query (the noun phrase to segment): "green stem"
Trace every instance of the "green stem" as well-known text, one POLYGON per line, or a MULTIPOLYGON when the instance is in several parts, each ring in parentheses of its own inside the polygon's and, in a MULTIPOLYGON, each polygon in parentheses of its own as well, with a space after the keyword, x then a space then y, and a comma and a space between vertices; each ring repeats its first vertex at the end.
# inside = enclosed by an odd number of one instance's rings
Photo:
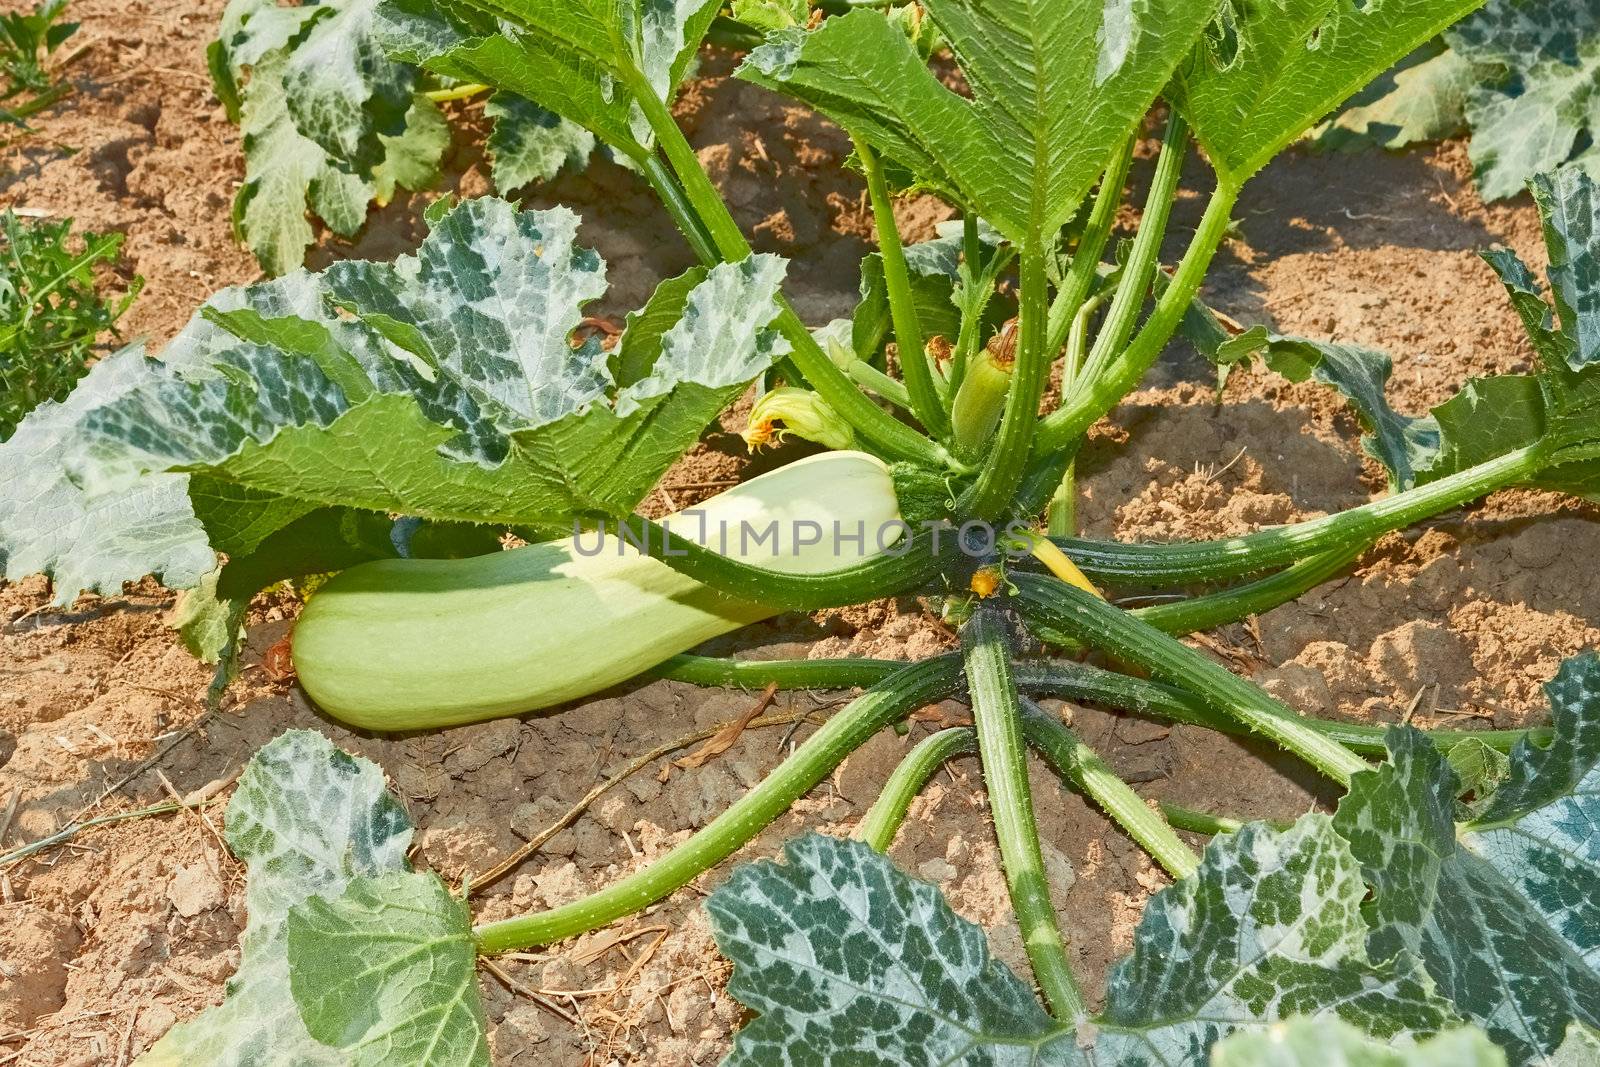
POLYGON ((886 782, 884 788, 856 830, 854 836, 879 852, 887 851, 906 816, 910 805, 932 777, 948 760, 958 755, 969 754, 977 750, 977 733, 969 727, 954 727, 939 731, 925 738, 904 757, 886 782))
POLYGON ((909 269, 893 212, 892 202, 883 171, 874 152, 863 140, 855 139, 855 152, 866 177, 875 223, 892 321, 898 347, 901 372, 910 398, 912 413, 935 438, 944 438, 949 430, 948 418, 924 349, 923 332, 912 292, 909 269))
POLYGON ((868 659, 740 660, 684 654, 672 657, 650 671, 653 676, 706 686, 760 689, 772 684, 783 690, 864 688, 880 683, 907 665, 904 661, 868 659))
POLYGON ((1047 457, 1076 442, 1140 380, 1173 335, 1199 289, 1213 257, 1227 231, 1239 187, 1219 181, 1192 240, 1170 283, 1145 323, 1126 350, 1086 387, 1044 419, 1035 443, 1035 456, 1047 457))
POLYGON ((1010 897, 1027 952, 1045 997, 1057 1017, 1073 1024, 1088 1014, 1083 996, 1069 968, 1064 943, 1050 899, 1029 788, 1018 697, 1010 672, 1011 649, 1000 615, 990 607, 980 607, 962 629, 967 677, 986 787, 1010 897))
POLYGON ((903 383, 891 377, 870 364, 858 359, 849 366, 847 373, 858 384, 906 411, 912 411, 912 399, 903 383))
POLYGON ((1025 698, 1022 703, 1022 727, 1028 741, 1081 793, 1090 798, 1175 879, 1187 877, 1199 867, 1199 857, 1176 834, 1163 816, 1149 807, 1104 761, 1093 749, 1081 742, 1067 726, 1025 698))
MULTIPOLYGON (((1018 685, 1024 692, 1124 711, 1172 723, 1191 725, 1237 736, 1249 736, 1254 732, 1246 725, 1213 709, 1207 702, 1177 688, 1068 660, 1025 661, 1014 669, 1018 685)), ((1300 721, 1323 736, 1363 755, 1382 757, 1386 754, 1385 734, 1391 728, 1304 717, 1300 721)), ((1491 730, 1481 731, 1435 730, 1423 731, 1442 751, 1470 738, 1501 752, 1508 752, 1526 736, 1543 744, 1551 734, 1548 727, 1528 730, 1491 730)))
POLYGON ((1161 802, 1160 807, 1169 824, 1175 828, 1209 836, 1225 833, 1237 832, 1244 825, 1242 821, 1197 810, 1166 802, 1161 802))
POLYGON ((1036 243, 1023 249, 1020 261, 1020 288, 1017 353, 999 432, 975 486, 970 490, 964 511, 973 518, 992 521, 1009 510, 1026 465, 1035 430, 1039 424, 1038 409, 1054 351, 1047 348, 1048 295, 1044 253, 1036 243))
POLYGON ((1163 136, 1162 146, 1138 230, 1110 307, 1081 374, 1076 377, 1071 391, 1063 389, 1064 402, 1079 393, 1091 390, 1116 353, 1122 351, 1138 320, 1157 268, 1161 244, 1166 232, 1187 148, 1187 124, 1174 108, 1163 136))
POLYGON ((701 263, 708 267, 723 262, 716 243, 701 221, 699 216, 665 162, 657 155, 652 153, 637 161, 648 182, 701 263))
POLYGON ((1052 353, 1059 350, 1066 341, 1071 326, 1088 296, 1097 276, 1101 259, 1113 228, 1130 168, 1135 139, 1130 138, 1113 158, 1104 175, 1069 270, 1050 309, 1047 348, 1052 353))
POLYGON ((785 759, 767 778, 685 842, 636 873, 592 895, 548 911, 495 922, 474 930, 480 952, 487 955, 546 944, 591 930, 641 910, 684 885, 737 850, 836 768, 843 759, 885 726, 921 706, 950 694, 958 685, 961 661, 952 654, 912 664, 856 699, 832 718, 785 759))
POLYGON ((1204 631, 1266 611, 1292 600, 1343 571, 1367 550, 1369 543, 1357 542, 1350 546, 1337 548, 1304 559, 1272 575, 1247 584, 1173 602, 1134 609, 1132 613, 1145 622, 1167 633, 1179 635, 1204 631))
POLYGON ((1299 715, 1255 685, 1239 677, 1179 641, 1098 598, 1052 578, 1013 573, 1011 580, 1019 593, 1018 608, 1026 619, 1036 618, 1124 662, 1134 664, 1203 698, 1207 703, 1297 755, 1324 774, 1347 787, 1353 775, 1369 768, 1365 760, 1304 723, 1299 715))
POLYGON ((636 515, 619 523, 619 534, 632 546, 701 583, 737 599, 765 604, 779 610, 812 611, 912 592, 935 576, 946 556, 957 551, 947 536, 939 554, 934 554, 934 532, 924 529, 892 546, 891 552, 875 554, 859 564, 820 574, 790 574, 738 561, 677 535, 668 528, 636 515))
POLYGON ((1108 582, 1208 582, 1268 569, 1351 544, 1372 542, 1379 536, 1472 501, 1495 490, 1529 480, 1546 465, 1548 454, 1542 446, 1533 444, 1438 480, 1346 511, 1287 526, 1271 528, 1238 537, 1210 541, 1163 544, 1127 544, 1070 539, 1058 540, 1059 545, 1089 576, 1108 582))
MULTIPOLYGON (((941 446, 898 420, 861 392, 829 358, 785 298, 779 296, 780 314, 773 324, 792 346, 791 358, 806 379, 840 417, 849 422, 864 439, 888 457, 917 462, 927 466, 950 466, 950 458, 941 446)), ((637 85, 630 86, 673 171, 682 202, 703 229, 715 257, 732 263, 750 256, 750 246, 665 104, 640 76, 637 85)), ((689 219, 668 204, 668 209, 693 246, 696 242, 689 219)), ((706 259, 705 252, 696 247, 696 252, 706 259)))

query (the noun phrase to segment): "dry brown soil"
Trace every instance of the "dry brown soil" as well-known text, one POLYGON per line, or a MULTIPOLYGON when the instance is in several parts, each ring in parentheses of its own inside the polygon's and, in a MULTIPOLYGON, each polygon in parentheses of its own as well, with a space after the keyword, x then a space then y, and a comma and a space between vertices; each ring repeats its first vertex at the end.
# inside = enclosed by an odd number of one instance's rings
MULTIPOLYGON (((89 831, 0 872, 0 1065, 121 1064, 220 996, 245 918, 242 873, 216 836, 230 783, 252 752, 288 727, 312 727, 385 768, 418 824, 416 858, 454 882, 507 854, 638 752, 744 712, 754 695, 660 682, 626 688, 558 712, 407 738, 358 735, 321 716, 261 658, 290 628, 298 606, 287 594, 262 597, 253 613, 248 668, 222 711, 206 717, 199 699, 209 673, 188 658, 163 623, 174 597, 150 583, 55 611, 37 578, 0 589, 0 851, 44 837, 81 815, 122 811, 202 790, 219 800, 203 812, 147 818, 89 831)), ((1542 715, 1539 687, 1566 655, 1597 643, 1600 589, 1588 576, 1600 547, 1595 511, 1555 497, 1503 494, 1382 543, 1353 571, 1291 604, 1209 636, 1206 647, 1307 713, 1431 725, 1519 725, 1542 715)), ((1286 156, 1251 186, 1207 288, 1212 303, 1243 321, 1382 347, 1396 353, 1396 399, 1413 412, 1444 399, 1466 376, 1527 366, 1521 331, 1477 250, 1499 240, 1542 263, 1535 215, 1527 200, 1486 208, 1470 186, 1460 144, 1398 155, 1286 156)), ((208 88, 202 59, 221 1, 75 0, 78 94, 0 156, 0 201, 127 233, 128 265, 149 281, 126 326, 159 348, 213 290, 259 276, 229 231, 227 206, 241 174, 238 139, 208 88)), ((1343 508, 1382 491, 1377 469, 1358 457, 1355 425, 1323 392, 1256 372, 1235 375, 1219 403, 1195 357, 1178 350, 1100 431, 1085 458, 1083 524, 1090 535, 1150 539, 1217 536, 1343 508)), ((698 903, 726 867, 633 921, 502 963, 512 979, 560 1007, 559 1014, 483 975, 498 1064, 714 1064, 741 1020, 698 903)), ((838 170, 847 144, 825 122, 721 75, 728 61, 712 56, 679 110, 712 173, 760 246, 794 257, 790 293, 811 322, 847 313, 870 228, 857 183, 838 170)), ((617 788, 479 899, 487 919, 559 904, 617 879, 686 837, 772 768, 793 739, 780 729, 757 730, 696 771, 654 765, 617 788)), ((1247 817, 1292 816, 1332 797, 1290 760, 1202 731, 1067 707, 1081 735, 1146 795, 1247 817)), ((1077 968, 1096 986, 1164 876, 1092 808, 1035 767, 1041 833, 1077 968)), ((956 760, 919 801, 892 854, 904 868, 940 884, 961 913, 986 925, 1001 956, 1022 966, 974 760, 956 760)), ((689 258, 663 214, 629 173, 603 162, 527 197, 577 206, 615 284, 605 313, 630 309, 689 258)), ((919 655, 951 645, 953 636, 910 601, 777 621, 721 645, 763 655, 919 655)), ((848 832, 901 752, 934 724, 919 722, 910 738, 879 737, 742 853, 761 857, 804 828, 848 832)), ((735 436, 713 432, 651 503, 662 508, 704 495, 749 469, 735 436)), ((354 245, 327 240, 312 257, 390 256, 415 246, 421 205, 410 198, 377 212, 354 245)), ((467 195, 487 191, 480 149, 463 133, 451 160, 452 182, 467 195)), ((947 212, 924 202, 905 206, 904 222, 923 235, 947 212)), ((782 696, 778 710, 836 707, 838 694, 782 696)), ((1176 241, 1196 222, 1198 197, 1178 209, 1176 241)))

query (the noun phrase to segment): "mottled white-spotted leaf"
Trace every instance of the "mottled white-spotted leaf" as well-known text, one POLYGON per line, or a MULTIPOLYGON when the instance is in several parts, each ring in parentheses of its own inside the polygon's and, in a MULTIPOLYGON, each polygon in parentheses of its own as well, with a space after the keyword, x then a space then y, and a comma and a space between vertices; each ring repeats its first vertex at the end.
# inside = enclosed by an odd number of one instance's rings
POLYGON ((1237 1034, 1217 1044, 1211 1059, 1211 1067, 1505 1067, 1505 1056, 1480 1029, 1468 1027, 1457 1028, 1407 1047, 1398 1047, 1372 1039, 1339 1020, 1294 1019, 1259 1031, 1237 1034))
POLYGON ((588 130, 636 161, 644 159, 655 141, 633 94, 647 90, 662 101, 671 101, 720 5, 714 0, 451 0, 442 4, 425 0, 380 0, 378 29, 390 54, 454 78, 487 84, 527 99, 588 130))
POLYGON ((290 731, 261 749, 246 767, 226 815, 226 837, 231 851, 246 864, 248 923, 241 940, 241 961, 222 1003, 173 1028, 138 1061, 146 1067, 321 1067, 347 1064, 345 1055, 315 1039, 305 1026, 290 992, 287 921, 291 909, 311 897, 339 897, 354 880, 392 873, 411 880, 406 857, 413 829, 401 805, 386 791, 383 774, 374 764, 339 751, 325 737, 310 731, 290 731))
POLYGON ((953 51, 972 91, 970 98, 954 93, 936 78, 908 35, 883 13, 864 9, 826 20, 816 29, 789 28, 770 34, 766 44, 751 53, 738 76, 806 101, 874 148, 898 171, 972 209, 1012 241, 1049 239, 1071 215, 1217 12, 1218 0, 928 0, 923 6, 953 51))
POLYGON ((1383 1041, 1403 1044, 1448 1027, 1455 1019, 1414 960, 1369 958, 1360 903, 1365 890, 1356 861, 1326 817, 1312 815, 1283 832, 1256 823, 1213 841, 1197 874, 1153 897, 1136 934, 1134 952, 1111 972, 1104 1011, 1088 1025, 1069 1029, 1049 1018, 1016 975, 990 957, 981 931, 955 915, 934 887, 915 881, 863 844, 812 835, 786 845, 784 864, 760 861, 740 869, 706 904, 719 945, 736 966, 728 990, 760 1015, 740 1032, 730 1064, 760 1066, 823 1062, 879 1065, 990 1064, 1145 1067, 1203 1062, 1214 1044, 1232 1032, 1259 1029, 1294 1016, 1343 1019, 1383 1041))
POLYGON ((1218 172, 1234 183, 1250 178, 1276 154, 1364 86, 1444 28, 1478 7, 1484 0, 1227 0, 1202 45, 1179 71, 1171 91, 1218 172))
POLYGON ((235 225, 268 274, 282 274, 299 267, 316 234, 306 216, 308 208, 338 234, 352 236, 364 223, 369 203, 390 197, 396 183, 415 189, 431 183, 448 139, 435 107, 415 97, 416 69, 385 57, 372 30, 374 0, 324 0, 289 7, 272 0, 231 0, 208 58, 219 96, 240 123, 247 171, 234 203, 235 225))
POLYGON ((673 311, 623 348, 650 357, 615 383, 609 354, 592 338, 574 343, 584 303, 604 293, 604 264, 573 241, 578 219, 565 209, 520 213, 503 201, 484 198, 463 203, 442 217, 417 254, 390 264, 353 262, 219 294, 157 360, 133 349, 99 364, 65 404, 43 406, 0 451, 0 503, 0 558, 10 575, 52 571, 68 600, 82 587, 109 590, 153 572, 176 587, 192 586, 214 566, 213 548, 270 581, 300 573, 308 561, 341 567, 357 560, 371 537, 297 536, 295 524, 344 527, 357 511, 468 523, 495 523, 565 534, 578 517, 626 515, 713 418, 787 348, 768 327, 785 264, 763 255, 668 282, 673 311))
POLYGON ((1555 736, 1544 749, 1524 740, 1512 753, 1508 778, 1467 823, 1453 822, 1457 779, 1436 747, 1415 730, 1391 730, 1389 764, 1357 777, 1335 823, 1350 841, 1373 888, 1371 950, 1376 954, 1403 949, 1420 955, 1439 988, 1463 1016, 1481 1025, 1508 1054, 1511 1064, 1550 1064, 1571 1023, 1600 1026, 1600 657, 1590 653, 1568 661, 1548 688, 1555 736))
POLYGON ((495 187, 503 194, 532 183, 552 179, 564 168, 582 169, 594 149, 595 139, 589 131, 516 94, 501 92, 493 95, 485 105, 484 114, 495 121, 486 143, 495 187))
POLYGON ((1494 199, 1517 195, 1533 175, 1553 170, 1576 157, 1577 164, 1593 171, 1600 168, 1600 154, 1593 148, 1600 129, 1600 6, 1596 0, 1493 0, 1445 34, 1453 52, 1483 72, 1466 96, 1466 118, 1472 129, 1470 151, 1484 197, 1494 199))
POLYGON ((291 907, 286 920, 290 986, 303 1023, 315 1039, 344 1053, 343 1061, 354 1067, 380 1067, 489 1064, 484 1013, 476 984, 476 951, 467 904, 451 896, 437 876, 399 871, 351 880, 341 896, 314 895, 291 907))
POLYGON ((786 844, 783 864, 761 861, 740 867, 706 902, 717 944, 736 966, 728 991, 760 1015, 741 1030, 725 1067, 776 1067, 822 1062, 919 1067, 938 1064, 1074 1064, 1080 1062, 1072 1031, 1050 1019, 1026 984, 990 954, 982 930, 954 914, 936 888, 903 875, 883 856, 862 843, 809 834, 786 844))
POLYGON ((77 438, 82 419, 91 408, 116 399, 143 381, 144 347, 136 343, 95 364, 63 402, 44 401, 24 419, 12 437, 0 445, 0 576, 14 581, 39 572, 53 577, 56 604, 70 603, 84 589, 115 596, 125 581, 153 573, 173 588, 193 586, 217 564, 206 534, 191 508, 183 475, 151 476, 123 491, 90 499, 71 478, 61 463, 62 454, 77 438))

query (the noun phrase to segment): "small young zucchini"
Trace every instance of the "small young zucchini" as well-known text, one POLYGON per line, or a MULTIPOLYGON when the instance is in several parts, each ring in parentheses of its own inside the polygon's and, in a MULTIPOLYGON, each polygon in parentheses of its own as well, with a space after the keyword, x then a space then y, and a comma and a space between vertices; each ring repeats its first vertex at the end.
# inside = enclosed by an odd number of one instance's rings
MULTIPOLYGON (((311 596, 293 632, 292 656, 302 687, 326 713, 351 725, 376 731, 403 731, 451 726, 540 709, 587 695, 628 679, 699 643, 777 613, 776 608, 719 594, 626 544, 610 526, 603 541, 596 534, 459 560, 393 559, 362 564, 338 574, 311 596)), ((879 551, 880 530, 888 547, 900 534, 898 505, 889 471, 879 459, 860 452, 835 452, 811 457, 737 486, 667 520, 673 532, 739 559, 787 573, 820 574, 854 565, 879 551), (835 539, 836 528, 848 539, 864 528, 865 541, 835 539), (778 539, 756 540, 774 528, 778 539)))

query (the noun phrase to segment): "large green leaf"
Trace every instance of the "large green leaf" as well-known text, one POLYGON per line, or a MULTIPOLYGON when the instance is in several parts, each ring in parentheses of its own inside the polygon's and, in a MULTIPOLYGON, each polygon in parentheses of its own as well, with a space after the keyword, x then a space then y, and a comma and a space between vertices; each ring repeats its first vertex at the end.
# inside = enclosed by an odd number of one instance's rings
POLYGON ((1505 1056, 1481 1031, 1471 1027, 1452 1030, 1406 1048, 1397 1048, 1372 1039, 1339 1020, 1295 1019, 1268 1029, 1235 1035, 1216 1045, 1211 1061, 1212 1067, 1505 1067, 1505 1056))
POLYGON ((1339 1017, 1386 1041, 1403 1042, 1446 1028, 1454 1018, 1415 963, 1404 957, 1377 963, 1368 957, 1360 905, 1365 890, 1356 861, 1327 818, 1309 815, 1285 832, 1255 824, 1212 841, 1198 873, 1153 898, 1139 927, 1132 954, 1111 972, 1103 1014, 1078 1028, 1047 1017, 1022 981, 990 957, 981 931, 957 917, 934 888, 902 875, 882 856, 861 844, 812 835, 787 844, 784 865, 761 861, 742 868, 706 903, 718 944, 736 965, 728 990, 760 1015, 740 1031, 730 1065, 844 1062, 863 1065, 1006 1064, 1141 1067, 1202 1062, 1212 1045, 1232 1032, 1259 1029, 1292 1016, 1339 1017))
POLYGON ((654 142, 633 94, 646 88, 658 98, 669 102, 688 69, 718 7, 716 0, 449 0, 443 4, 421 0, 379 0, 379 33, 391 54, 453 78, 482 82, 522 97, 586 129, 634 159, 642 159, 654 142))
POLYGON ((1549 1064, 1573 1020, 1600 1026, 1600 657, 1590 653, 1566 662, 1548 688, 1555 736, 1545 749, 1524 741, 1513 751, 1507 780, 1466 824, 1453 822, 1457 779, 1438 749, 1417 731, 1397 728, 1390 733, 1391 763, 1356 778, 1334 821, 1350 841, 1373 888, 1371 951, 1376 955, 1401 950, 1419 954, 1442 993, 1508 1051, 1512 1064, 1549 1064))
POLYGON ((792 28, 776 32, 740 67, 739 76, 804 100, 877 149, 897 170, 969 207, 1013 241, 1047 240, 1068 220, 1116 150, 1135 127, 1217 9, 1212 0, 928 0, 926 10, 948 42, 973 92, 970 100, 949 90, 935 77, 906 34, 879 11, 860 10, 826 20, 815 30, 792 28))
MULTIPOLYGON (((290 731, 263 748, 246 767, 226 815, 226 836, 230 849, 246 864, 248 924, 241 940, 241 961, 222 1003, 175 1027, 139 1060, 147 1067, 182 1067, 202 1063, 212 1067, 341 1067, 347 1057, 312 1037, 290 993, 291 971, 287 921, 293 907, 313 897, 340 897, 353 882, 393 872, 403 879, 428 879, 409 873, 406 857, 412 830, 403 808, 385 789, 383 772, 373 764, 346 755, 314 731, 290 731)), ((342 953, 343 966, 351 967, 352 956, 342 953)))
POLYGON ((1493 72, 1495 76, 1480 79, 1467 95, 1466 114, 1473 131, 1470 150, 1484 197, 1494 199, 1517 195, 1533 175, 1558 168, 1578 152, 1583 166, 1600 169, 1600 158, 1592 147, 1600 126, 1600 3, 1595 0, 1494 0, 1446 33, 1447 42, 1465 60, 1493 72))
POLYGON ((1230 183, 1242 183, 1324 116, 1421 44, 1480 5, 1484 0, 1228 0, 1202 45, 1177 73, 1173 95, 1220 174, 1230 183))
POLYGON ((341 896, 313 895, 291 908, 286 919, 290 985, 304 1025, 314 1038, 347 1054, 344 1061, 354 1067, 392 1067, 396 1065, 489 1065, 485 1017, 478 992, 470 913, 466 903, 454 898, 436 876, 399 871, 351 880, 341 896))

